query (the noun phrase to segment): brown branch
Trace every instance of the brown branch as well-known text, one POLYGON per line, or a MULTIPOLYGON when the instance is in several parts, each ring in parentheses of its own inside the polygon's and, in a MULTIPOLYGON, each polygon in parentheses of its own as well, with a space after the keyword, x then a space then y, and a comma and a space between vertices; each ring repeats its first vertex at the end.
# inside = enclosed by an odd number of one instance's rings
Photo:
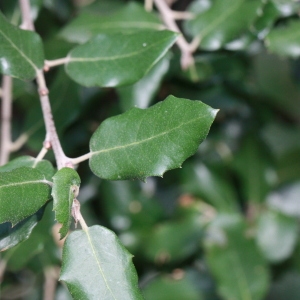
POLYGON ((59 268, 57 267, 49 267, 44 270, 44 274, 45 280, 44 285, 43 296, 43 300, 54 300, 55 298, 55 294, 57 283, 59 276, 59 268))
POLYGON ((19 0, 19 4, 21 9, 22 19, 22 23, 20 26, 20 28, 27 30, 29 30, 34 31, 35 29, 31 18, 30 9, 30 5, 27 0, 19 0))
POLYGON ((12 102, 12 77, 4 75, 2 78, 2 91, 1 114, 1 133, 0 156, 0 165, 3 165, 7 163, 9 159, 11 143, 11 124, 12 102))
POLYGON ((176 32, 181 33, 176 42, 178 46, 181 51, 181 65, 183 69, 187 69, 195 64, 193 56, 193 52, 190 44, 186 41, 174 19, 174 13, 164 0, 154 0, 154 2, 157 8, 161 15, 164 22, 168 28, 169 29, 176 32))
MULTIPOLYGON (((44 75, 43 70, 36 70, 36 77, 40 99, 46 131, 46 138, 44 144, 44 148, 48 149, 52 147, 55 157, 58 169, 66 166, 73 167, 71 161, 65 154, 61 146, 58 136, 53 118, 51 107, 48 95, 49 93, 46 84, 44 75)), ((30 16, 30 4, 29 0, 19 0, 20 5, 22 14, 22 19, 23 29, 34 30, 34 26, 32 20, 30 16)))

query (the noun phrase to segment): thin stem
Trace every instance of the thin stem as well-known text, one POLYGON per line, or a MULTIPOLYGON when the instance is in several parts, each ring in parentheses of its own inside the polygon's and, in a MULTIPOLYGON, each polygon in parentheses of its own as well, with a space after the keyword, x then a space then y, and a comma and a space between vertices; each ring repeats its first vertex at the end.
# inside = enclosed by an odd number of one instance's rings
MULTIPOLYGON (((181 32, 175 21, 173 16, 173 12, 164 0, 154 0, 154 2, 162 17, 166 25, 170 30, 181 33, 181 32)), ((176 42, 181 51, 182 54, 181 59, 181 65, 183 69, 187 69, 188 68, 192 65, 194 65, 194 60, 190 46, 190 45, 185 39, 183 35, 180 35, 177 40, 176 42)))
POLYGON ((73 200, 72 211, 72 215, 75 221, 75 226, 79 220, 79 222, 83 230, 86 231, 88 230, 88 227, 84 219, 81 214, 80 207, 80 202, 76 199, 73 200))
POLYGON ((1 134, 0 157, 0 165, 3 165, 7 163, 9 159, 11 143, 11 125, 12 103, 12 77, 4 75, 2 81, 2 94, 1 111, 2 109, 1 116, 1 134))
POLYGON ((59 277, 59 268, 57 267, 49 267, 44 270, 44 274, 45 280, 44 285, 43 296, 43 300, 54 300, 55 298, 55 293, 56 289, 57 281, 59 277))
POLYGON ((20 28, 33 31, 35 30, 32 20, 30 10, 30 4, 28 0, 19 0, 20 7, 21 9, 22 19, 22 23, 20 27, 20 28))
MULTIPOLYGON (((70 160, 65 154, 62 148, 59 140, 54 122, 50 103, 48 95, 48 89, 46 85, 44 74, 42 70, 36 70, 36 79, 38 86, 38 88, 43 115, 45 125, 46 129, 46 139, 44 143, 44 147, 48 148, 52 147, 54 152, 55 157, 58 169, 60 169, 65 166, 73 167, 70 160)), ((29 0, 19 0, 22 16, 22 22, 24 29, 34 30, 33 22, 30 16, 30 4, 29 0)))
POLYGON ((36 158, 34 163, 33 168, 35 168, 39 161, 40 162, 42 160, 47 153, 48 152, 48 148, 43 147, 40 152, 36 158))
POLYGON ((45 63, 44 70, 47 71, 52 67, 53 67, 65 64, 69 62, 69 57, 66 57, 62 58, 54 60, 45 60, 45 63))
POLYGON ((26 133, 21 134, 14 142, 11 142, 10 147, 10 151, 13 152, 14 152, 20 149, 27 141, 29 137, 30 136, 26 133))
POLYGON ((173 19, 178 20, 187 20, 192 19, 196 16, 194 14, 190 12, 180 11, 174 11, 172 10, 173 19))
POLYGON ((73 165, 79 164, 79 163, 84 161, 90 159, 92 155, 92 152, 90 152, 86 154, 76 158, 71 159, 71 161, 73 165))
POLYGON ((153 0, 145 0, 145 4, 144 7, 145 5, 145 10, 149 12, 151 12, 153 9, 153 0))
POLYGON ((2 283, 5 271, 6 270, 7 260, 4 259, 0 257, 0 286, 1 284, 2 283))
POLYGON ((46 135, 46 139, 43 145, 47 145, 50 143, 53 149, 58 169, 60 169, 63 167, 68 166, 72 167, 70 158, 66 156, 61 146, 56 129, 53 118, 52 112, 48 95, 48 90, 45 81, 44 74, 42 70, 38 70, 36 79, 38 84, 40 99, 44 120, 47 134, 46 135))

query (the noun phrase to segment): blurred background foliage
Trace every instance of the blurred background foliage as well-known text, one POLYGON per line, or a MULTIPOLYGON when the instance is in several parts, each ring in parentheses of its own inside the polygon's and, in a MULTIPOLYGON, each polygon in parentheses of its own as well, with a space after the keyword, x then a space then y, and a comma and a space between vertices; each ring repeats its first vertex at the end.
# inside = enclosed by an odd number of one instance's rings
MULTIPOLYGON (((220 110, 208 136, 195 155, 187 160, 181 169, 169 171, 161 178, 148 178, 147 182, 131 181, 102 181, 90 172, 87 162, 79 165, 78 169, 82 182, 79 199, 82 204, 82 211, 88 225, 101 224, 116 232, 123 243, 132 254, 146 300, 253 300, 257 299, 278 300, 300 300, 300 249, 299 228, 300 206, 300 40, 299 1, 285 0, 254 1, 198 0, 194 1, 178 0, 173 4, 173 9, 189 11, 197 15, 195 19, 179 23, 187 38, 206 30, 204 39, 195 55, 196 67, 193 75, 180 69, 180 54, 176 46, 144 78, 134 85, 115 89, 83 88, 67 77, 62 67, 52 70, 46 74, 55 120, 65 153, 70 157, 76 157, 88 152, 88 142, 93 132, 105 118, 122 113, 135 105, 143 108, 162 100, 169 95, 201 101, 220 110), (222 23, 216 24, 215 20, 230 9, 236 11, 222 23), (242 2, 240 11, 234 6, 242 2)), ((147 18, 141 15, 143 1, 101 0, 96 1, 80 0, 31 0, 36 29, 43 39, 47 59, 61 58, 90 31, 76 32, 78 26, 84 28, 90 16, 97 16, 101 20, 125 20, 128 9, 132 19, 147 18), (82 23, 76 24, 73 18, 80 18, 82 23)), ((2 254, 2 270, 1 299, 43 299, 43 285, 51 283, 51 278, 57 278, 62 245, 52 238, 55 231, 54 217, 50 207, 46 207, 44 215, 28 240, 2 254)), ((34 83, 14 80, 14 107, 13 134, 16 138, 25 131, 31 136, 21 151, 11 156, 27 155, 36 156, 41 147, 45 134, 41 111, 34 83)), ((19 24, 20 16, 17 0, 0 2, 1 11, 15 24, 19 24)), ((71 299, 67 289, 58 282, 56 289, 56 300, 71 299)), ((148 22, 161 22, 153 12, 148 22)), ((47 159, 54 159, 49 153, 47 159)))

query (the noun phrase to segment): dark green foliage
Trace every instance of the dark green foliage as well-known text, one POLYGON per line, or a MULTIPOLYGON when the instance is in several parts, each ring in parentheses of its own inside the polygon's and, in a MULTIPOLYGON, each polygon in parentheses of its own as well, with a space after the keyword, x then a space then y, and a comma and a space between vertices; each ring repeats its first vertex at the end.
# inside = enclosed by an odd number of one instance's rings
POLYGON ((186 70, 180 68, 180 49, 174 45, 180 35, 167 29, 157 11, 146 12, 141 1, 110 0, 78 1, 31 1, 36 33, 19 29, 21 11, 17 1, 0 1, 0 73, 14 77, 13 92, 12 139, 16 140, 23 133, 29 140, 15 153, 11 153, 11 161, 0 167, 0 258, 0 299, 11 299, 20 288, 20 299, 43 299, 43 280, 50 274, 65 283, 57 286, 53 299, 161 300, 300 300, 300 241, 299 237, 300 153, 300 76, 299 1, 264 0, 210 0, 176 1, 173 8, 193 12, 193 18, 178 23, 186 40, 196 39, 200 42, 194 54, 195 66, 186 70), (45 138, 44 122, 35 83, 20 80, 32 80, 44 65, 44 57, 49 60, 67 57, 60 70, 50 69, 46 76, 53 116, 62 146, 67 156, 74 158, 84 155, 86 161, 69 168, 55 169, 57 161, 49 150, 45 160, 36 160, 45 138), (81 212, 87 224, 73 224, 72 214, 76 216, 75 197, 81 204, 81 212))

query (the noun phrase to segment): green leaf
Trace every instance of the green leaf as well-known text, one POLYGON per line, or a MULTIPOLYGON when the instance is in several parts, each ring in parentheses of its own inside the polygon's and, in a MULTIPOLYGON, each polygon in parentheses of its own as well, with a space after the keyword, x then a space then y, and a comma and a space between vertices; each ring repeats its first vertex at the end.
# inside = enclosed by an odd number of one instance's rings
POLYGON ((24 219, 38 211, 50 198, 50 189, 49 182, 47 181, 42 173, 35 169, 26 167, 15 169, 9 172, 0 172, 0 223, 11 222, 13 226, 24 219))
POLYGON ((0 72, 3 74, 19 78, 25 80, 33 79, 36 75, 36 71, 42 68, 44 63, 44 58, 42 42, 39 36, 34 32, 22 30, 10 24, 0 11, 0 72))
POLYGON ((280 14, 284 17, 291 16, 298 13, 300 8, 299 2, 295 1, 285 0, 271 0, 277 9, 280 14))
POLYGON ((190 193, 196 196, 213 205, 218 211, 223 212, 236 212, 238 209, 236 202, 237 202, 237 196, 232 184, 228 179, 221 176, 208 167, 201 163, 189 163, 184 167, 182 174, 182 188, 185 193, 190 193))
POLYGON ((275 28, 270 32, 266 38, 265 43, 268 50, 274 53, 282 56, 296 58, 300 56, 300 37, 299 33, 300 29, 300 20, 291 20, 285 27, 281 27, 275 28))
POLYGON ((170 58, 167 56, 162 59, 151 69, 147 75, 133 85, 119 88, 117 91, 120 97, 121 105, 123 112, 133 107, 143 108, 147 108, 158 90, 162 80, 169 68, 170 62, 170 58))
POLYGON ((276 20, 279 16, 279 13, 275 6, 273 2, 269 1, 264 4, 264 5, 262 9, 262 13, 253 25, 251 29, 252 32, 256 33, 259 39, 263 39, 268 34, 270 30, 273 26, 276 20))
POLYGON ((186 29, 194 36, 198 36, 200 39, 200 48, 208 50, 216 50, 220 48, 225 44, 239 37, 243 33, 248 30, 257 17, 257 13, 262 4, 260 0, 215 0, 210 7, 197 15, 195 19, 191 20, 186 23, 186 29))
POLYGON ((203 295, 199 289, 199 282, 195 281, 189 273, 188 274, 183 270, 177 269, 180 278, 176 278, 176 271, 174 271, 174 274, 169 274, 159 275, 152 281, 147 285, 143 292, 146 300, 162 300, 171 299, 175 300, 179 299, 192 300, 201 300, 206 299, 203 295))
POLYGON ((132 84, 141 78, 164 56, 167 51, 174 43, 179 34, 169 31, 143 31, 132 34, 125 35, 121 33, 111 34, 104 34, 96 36, 86 43, 73 49, 68 56, 68 61, 65 66, 66 71, 71 78, 80 84, 86 86, 91 86, 114 87, 128 84, 132 84))
POLYGON ((92 36, 102 33, 115 33, 119 32, 126 33, 135 32, 141 30, 160 30, 164 27, 158 17, 152 13, 146 12, 143 6, 135 2, 131 2, 115 13, 110 15, 98 17, 100 16, 98 14, 86 13, 81 13, 78 17, 63 28, 59 35, 61 37, 68 41, 78 43, 86 43, 92 36))
POLYGON ((34 168, 40 171, 45 177, 48 181, 51 181, 54 174, 54 168, 50 162, 46 160, 41 160, 36 163, 36 159, 30 156, 22 156, 12 160, 8 163, 0 167, 0 172, 6 172, 11 171, 15 169, 23 167, 27 167, 34 168))
POLYGON ((78 174, 74 169, 68 168, 62 168, 54 175, 53 180, 53 186, 51 194, 53 198, 53 209, 55 212, 55 217, 58 222, 63 225, 59 231, 61 235, 61 239, 67 235, 71 222, 72 217, 71 212, 73 201, 77 196, 79 191, 80 182, 80 178, 78 174))
POLYGON ((258 245, 262 251, 264 255, 269 261, 274 263, 279 262, 289 257, 292 253, 295 247, 298 236, 298 223, 297 219, 292 217, 286 216, 278 212, 272 211, 270 210, 265 212, 260 216, 257 227, 257 239, 258 245))
POLYGON ((195 153, 199 145, 206 137, 217 111, 199 101, 193 101, 170 96, 164 101, 159 103, 148 109, 134 108, 121 115, 107 119, 100 126, 93 135, 90 141, 90 168, 99 177, 112 180, 122 180, 132 178, 138 178, 143 180, 149 176, 161 176, 168 170, 180 167, 184 160, 195 153))
POLYGON ((260 203, 264 202, 267 195, 271 189, 275 184, 277 180, 277 175, 272 164, 269 153, 263 146, 258 137, 249 135, 242 143, 241 148, 234 157, 233 166, 236 171, 241 182, 243 196, 244 196, 248 203, 260 203))
POLYGON ((5 251, 13 247, 23 241, 29 238, 30 235, 32 231, 41 219, 43 215, 44 211, 44 207, 42 207, 38 212, 20 222, 16 225, 12 227, 11 223, 7 222, 2 224, 0 224, 0 252, 5 251))
POLYGON ((246 236, 246 225, 239 215, 227 214, 229 215, 219 215, 215 221, 208 227, 207 238, 205 244, 207 260, 210 269, 217 282, 219 292, 224 299, 228 299, 259 300, 263 299, 267 291, 269 279, 268 269, 266 263, 261 254, 258 250, 253 240, 246 236))
POLYGON ((69 290, 75 300, 96 300, 101 296, 108 300, 131 300, 133 299, 138 300, 143 298, 138 288, 137 275, 134 266, 131 261, 132 256, 119 241, 115 234, 106 228, 99 226, 94 226, 86 229, 86 231, 81 230, 73 232, 68 236, 64 245, 62 266, 60 279, 66 283, 69 290))
POLYGON ((160 224, 156 224, 151 231, 147 231, 143 245, 144 247, 143 252, 147 259, 158 264, 168 264, 182 262, 198 252, 199 251, 201 239, 203 235, 204 219, 198 212, 191 212, 182 218, 171 222, 165 222, 160 224))

